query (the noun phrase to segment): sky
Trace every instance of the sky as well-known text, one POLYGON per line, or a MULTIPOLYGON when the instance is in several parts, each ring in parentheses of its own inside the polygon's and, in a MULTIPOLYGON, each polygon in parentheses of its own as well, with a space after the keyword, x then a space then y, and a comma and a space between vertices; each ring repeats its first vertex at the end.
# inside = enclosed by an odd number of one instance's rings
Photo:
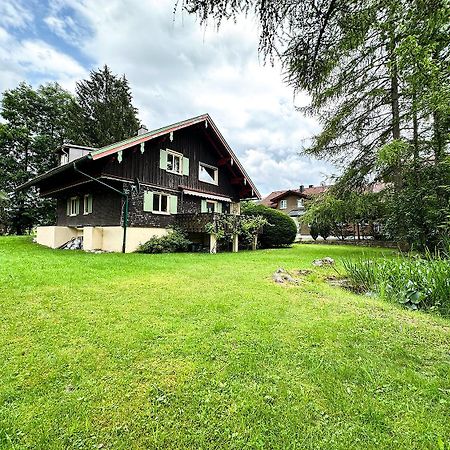
POLYGON ((138 109, 141 122, 152 129, 205 113, 209 113, 263 195, 272 191, 325 182, 337 169, 327 163, 298 155, 300 150, 320 128, 316 119, 302 114, 295 108, 307 105, 309 100, 306 94, 298 94, 294 97, 292 88, 284 84, 280 67, 264 63, 258 55, 258 25, 254 19, 242 17, 236 22, 224 23, 217 32, 212 23, 206 27, 200 25, 197 19, 178 8, 174 15, 175 0, 0 0, 0 92, 16 87, 19 82, 25 81, 36 87, 43 83, 56 81, 73 93, 76 81, 87 78, 90 71, 107 64, 114 73, 127 76, 133 95, 133 103, 138 109))

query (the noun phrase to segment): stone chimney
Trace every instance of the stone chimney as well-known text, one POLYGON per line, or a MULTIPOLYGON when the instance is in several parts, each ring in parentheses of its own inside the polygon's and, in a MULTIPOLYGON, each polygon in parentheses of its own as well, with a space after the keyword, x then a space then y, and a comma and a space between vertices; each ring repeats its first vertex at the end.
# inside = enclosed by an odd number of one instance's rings
POLYGON ((310 183, 309 188, 313 188, 314 186, 315 185, 311 184, 310 183))
POLYGON ((303 193, 304 191, 304 185, 300 185, 299 190, 300 193, 303 193))
POLYGON ((142 124, 138 130, 137 134, 138 136, 144 134, 148 132, 148 130, 146 126, 142 124))

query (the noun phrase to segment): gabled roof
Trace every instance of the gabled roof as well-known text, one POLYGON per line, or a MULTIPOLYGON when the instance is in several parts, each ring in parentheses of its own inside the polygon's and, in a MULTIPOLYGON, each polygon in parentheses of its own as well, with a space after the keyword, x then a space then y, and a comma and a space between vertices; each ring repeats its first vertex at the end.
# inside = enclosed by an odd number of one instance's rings
POLYGON ((266 206, 275 208, 279 200, 285 197, 290 195, 294 195, 300 197, 313 197, 322 193, 326 191, 330 186, 323 185, 321 186, 313 186, 306 188, 302 190, 298 189, 292 189, 273 191, 260 202, 266 206))
POLYGON ((277 202, 278 200, 287 196, 295 196, 303 198, 308 197, 308 194, 305 194, 304 191, 302 192, 299 190, 285 190, 287 191, 282 191, 277 195, 276 195, 271 198, 271 202, 277 202))
MULTIPOLYGON (((248 184, 256 197, 260 199, 261 195, 251 179, 226 141, 209 115, 210 114, 204 114, 163 127, 138 135, 129 138, 98 149, 91 149, 90 153, 64 165, 54 168, 43 174, 25 183, 16 189, 19 190, 32 186, 49 177, 72 167, 74 162, 76 162, 87 159, 97 160, 135 146, 139 144, 190 126, 204 122, 206 128, 210 128, 213 132, 220 143, 222 148, 229 157, 231 166, 236 165, 242 176, 244 184, 248 184)), ((74 147, 81 148, 83 147, 68 144, 69 147, 74 147)), ((90 149, 88 146, 84 148, 90 149)))

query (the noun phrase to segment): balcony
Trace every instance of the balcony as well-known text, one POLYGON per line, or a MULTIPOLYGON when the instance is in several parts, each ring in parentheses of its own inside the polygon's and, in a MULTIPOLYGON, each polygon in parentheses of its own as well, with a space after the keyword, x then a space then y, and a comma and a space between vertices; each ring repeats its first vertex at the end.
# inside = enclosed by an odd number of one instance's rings
POLYGON ((192 213, 188 214, 176 214, 176 224, 186 232, 191 233, 205 233, 205 226, 209 223, 213 223, 220 217, 222 217, 226 214, 220 213, 192 213))

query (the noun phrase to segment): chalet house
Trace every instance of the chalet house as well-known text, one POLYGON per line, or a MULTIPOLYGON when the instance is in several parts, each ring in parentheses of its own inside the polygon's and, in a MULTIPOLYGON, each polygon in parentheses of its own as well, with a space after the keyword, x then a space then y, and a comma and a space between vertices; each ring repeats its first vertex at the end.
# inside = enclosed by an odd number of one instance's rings
POLYGON ((309 228, 307 224, 303 223, 301 219, 305 211, 305 201, 323 193, 327 190, 329 186, 316 186, 310 185, 306 188, 302 185, 297 189, 290 189, 271 192, 268 196, 261 200, 261 204, 278 210, 290 216, 295 222, 297 226, 297 239, 302 235, 309 234, 309 228))
MULTIPOLYGON (((214 220, 218 213, 239 215, 241 199, 259 199, 260 195, 254 184, 208 114, 206 114, 151 131, 141 128, 136 136, 99 149, 73 145, 65 145, 59 151, 60 165, 22 185, 20 190, 34 186, 38 188, 41 196, 56 199, 57 217, 55 226, 37 227, 37 242, 56 249, 75 237, 82 237, 84 250, 133 251, 152 236, 161 236, 167 234, 171 226, 178 225, 185 229, 193 240, 214 252, 216 247, 215 235, 205 235, 204 228, 205 224, 214 220)), ((233 243, 233 250, 237 251, 237 236, 233 243)))

